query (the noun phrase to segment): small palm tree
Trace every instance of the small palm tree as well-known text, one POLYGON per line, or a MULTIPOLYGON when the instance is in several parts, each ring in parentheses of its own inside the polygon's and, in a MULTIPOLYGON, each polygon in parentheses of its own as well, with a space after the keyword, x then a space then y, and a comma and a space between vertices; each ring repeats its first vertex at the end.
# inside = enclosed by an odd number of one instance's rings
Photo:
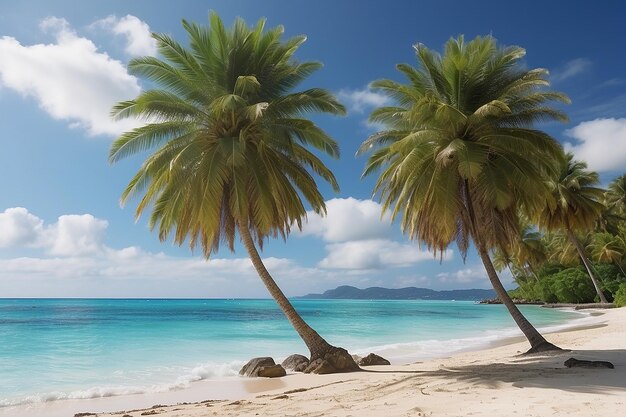
POLYGON ((423 242, 437 253, 443 251, 455 240, 464 258, 472 239, 495 291, 531 344, 530 352, 558 349, 544 338, 519 311, 500 282, 489 255, 489 250, 498 249, 507 252, 519 237, 518 210, 525 213, 537 211, 548 192, 546 177, 554 174, 554 161, 563 158, 560 144, 548 135, 531 127, 538 120, 566 120, 562 113, 546 105, 550 101, 568 102, 567 98, 560 93, 544 91, 547 72, 541 69, 527 70, 519 62, 526 52, 520 47, 499 48, 492 37, 477 38, 467 43, 462 36, 447 42, 443 57, 420 44, 415 46, 419 67, 402 64, 396 67, 409 81, 405 84, 389 80, 376 81, 371 85, 396 100, 397 106, 379 108, 371 114, 371 121, 383 124, 386 129, 369 137, 362 145, 359 152, 372 152, 364 171, 364 177, 382 169, 374 191, 380 193, 385 211, 391 209, 394 217, 402 212, 401 227, 410 238, 423 242))
POLYGON ((559 177, 551 184, 552 190, 552 199, 548 200, 545 208, 538 218, 539 225, 548 230, 562 229, 575 248, 591 279, 601 302, 607 303, 583 246, 576 236, 575 232, 592 232, 597 219, 600 215, 605 206, 601 202, 605 192, 600 188, 594 187, 599 181, 597 173, 589 171, 585 162, 573 160, 573 154, 568 154, 561 164, 559 177))
POLYGON ((310 171, 314 172, 338 190, 335 177, 319 158, 307 148, 313 148, 333 157, 339 156, 337 143, 304 115, 311 111, 344 115, 345 108, 327 91, 317 88, 294 92, 294 88, 322 65, 315 62, 298 63, 293 58, 294 51, 306 40, 303 35, 281 42, 282 26, 264 31, 264 19, 253 28, 238 18, 231 29, 226 29, 218 16, 211 12, 209 28, 183 21, 191 48, 186 48, 167 35, 153 34, 163 60, 153 57, 134 58, 129 65, 129 70, 163 88, 143 92, 136 99, 119 103, 112 112, 116 118, 141 117, 148 121, 147 125, 122 134, 110 148, 110 162, 148 150, 153 150, 122 194, 123 203, 133 196, 143 195, 136 210, 136 216, 150 208, 149 227, 158 229, 160 240, 166 240, 173 231, 174 241, 180 245, 188 241, 191 249, 200 245, 207 260, 224 242, 232 252, 237 232, 260 278, 309 349, 312 359, 325 358, 340 372, 359 368, 346 351, 330 345, 302 319, 267 271, 257 250, 269 236, 286 238, 294 224, 300 228, 306 215, 305 201, 318 213, 325 214, 325 202, 310 171))
POLYGON ((617 214, 622 216, 626 216, 626 174, 623 174, 615 179, 609 184, 607 192, 605 194, 605 202, 606 206, 617 214))
POLYGON ((609 233, 594 233, 590 243, 587 247, 589 250, 591 256, 596 262, 613 263, 618 267, 625 277, 626 273, 621 264, 626 254, 626 243, 622 237, 617 235, 613 235, 609 233))

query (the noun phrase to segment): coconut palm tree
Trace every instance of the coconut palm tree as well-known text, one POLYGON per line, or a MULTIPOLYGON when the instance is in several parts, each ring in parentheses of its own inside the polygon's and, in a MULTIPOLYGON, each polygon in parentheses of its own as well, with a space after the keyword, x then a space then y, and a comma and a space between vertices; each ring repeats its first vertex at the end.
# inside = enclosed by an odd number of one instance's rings
POLYGON ((605 194, 605 202, 606 206, 617 214, 622 216, 626 216, 626 174, 623 174, 612 181, 609 185, 606 193, 605 194))
POLYGON ((602 292, 600 286, 584 248, 576 236, 575 232, 593 232, 595 222, 600 215, 605 206, 601 202, 605 192, 600 188, 593 186, 599 183, 598 174, 588 170, 585 162, 575 160, 570 152, 561 163, 559 177, 551 183, 552 193, 552 199, 546 200, 548 203, 538 218, 539 224, 547 230, 553 230, 562 229, 571 243, 573 244, 591 279, 601 302, 607 304, 606 298, 602 292))
POLYGON ((542 234, 535 229, 524 216, 520 216, 519 233, 519 237, 515 242, 513 247, 509 249, 509 252, 505 252, 496 248, 493 252, 492 262, 498 273, 507 266, 516 280, 520 279, 526 281, 528 276, 532 276, 535 280, 539 279, 536 273, 536 269, 542 265, 547 259, 546 249, 542 234))
POLYGON ((338 157, 339 151, 336 142, 305 116, 309 111, 343 115, 346 109, 328 92, 318 87, 296 92, 294 88, 322 65, 316 62, 298 63, 292 56, 305 39, 304 35, 281 41, 282 27, 265 30, 263 19, 253 28, 238 18, 231 29, 226 29, 218 16, 211 12, 209 28, 182 21, 189 38, 189 47, 184 47, 168 35, 154 34, 162 59, 153 57, 135 58, 129 64, 129 70, 136 75, 146 78, 160 88, 145 91, 133 100, 117 103, 112 112, 116 118, 138 117, 147 120, 146 125, 122 134, 110 148, 110 162, 146 151, 152 151, 122 194, 121 201, 125 204, 132 196, 142 196, 136 210, 137 216, 150 209, 149 227, 157 230, 162 242, 172 235, 177 244, 189 243, 191 250, 200 245, 207 260, 224 243, 233 252, 237 232, 261 279, 310 351, 312 359, 325 358, 338 372, 359 368, 346 351, 330 345, 301 318, 266 269, 257 249, 270 237, 286 237, 294 226, 300 228, 306 215, 306 201, 316 213, 325 214, 325 204, 312 173, 319 175, 337 191, 338 185, 332 173, 309 148, 313 148, 332 157, 338 157))
POLYGON ((527 70, 519 62, 526 52, 520 47, 498 47, 493 37, 479 37, 467 43, 462 36, 447 42, 443 56, 420 44, 414 45, 419 67, 401 64, 396 67, 409 80, 405 84, 390 80, 378 80, 371 86, 396 100, 397 105, 376 109, 370 116, 370 121, 381 124, 387 129, 370 136, 362 145, 358 153, 371 152, 363 176, 381 170, 374 192, 379 194, 385 210, 391 210, 394 218, 402 211, 401 228, 411 238, 424 243, 437 254, 442 252, 455 240, 464 259, 472 239, 496 293, 531 344, 530 352, 559 349, 544 338, 519 311, 500 281, 489 256, 489 250, 498 249, 506 251, 513 246, 519 235, 518 209, 525 213, 537 210, 547 194, 546 177, 554 174, 554 161, 563 157, 560 144, 548 135, 531 127, 538 120, 566 120, 565 114, 546 105, 552 101, 568 102, 568 98, 560 93, 545 91, 547 71, 540 69, 527 70))
POLYGON ((611 233, 594 233, 590 243, 587 247, 591 256, 596 262, 613 263, 618 267, 625 277, 626 273, 621 264, 626 253, 626 243, 622 237, 610 234, 611 233))

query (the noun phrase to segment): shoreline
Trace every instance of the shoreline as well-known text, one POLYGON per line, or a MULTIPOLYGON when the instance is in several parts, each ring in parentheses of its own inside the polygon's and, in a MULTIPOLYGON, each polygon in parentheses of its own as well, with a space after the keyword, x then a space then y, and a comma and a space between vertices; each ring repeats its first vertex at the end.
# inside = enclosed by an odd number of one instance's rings
MULTIPOLYGON (((284 385, 278 388, 269 386, 262 392, 253 393, 235 400, 199 403, 152 408, 125 412, 133 417, 149 412, 165 417, 234 416, 260 415, 269 416, 360 416, 456 416, 465 415, 496 416, 541 416, 550 415, 580 417, 619 415, 626 405, 626 309, 603 310, 585 325, 552 333, 548 338, 551 342, 573 350, 546 354, 519 355, 527 349, 527 342, 515 342, 500 346, 407 365, 368 367, 366 371, 349 374, 319 375, 294 374, 284 378, 284 385), (562 363, 570 357, 593 360, 608 360, 614 363, 615 370, 597 369, 565 368, 562 363)), ((98 417, 121 417, 124 413, 98 414, 98 417)))
MULTIPOLYGON (((238 378, 194 381, 188 388, 172 391, 78 400, 65 400, 0 408, 0 416, 18 417, 22 415, 32 417, 44 416, 48 417, 71 416, 80 412, 99 412, 98 416, 121 416, 125 413, 114 413, 115 410, 139 410, 143 412, 150 412, 153 405, 160 404, 195 403, 206 400, 253 401, 266 395, 290 395, 281 393, 292 390, 310 390, 314 387, 328 383, 345 383, 356 375, 359 381, 361 373, 354 374, 316 375, 291 374, 279 379, 244 379, 238 378)), ((431 366, 435 363, 448 361, 474 355, 481 357, 485 353, 488 357, 495 351, 521 346, 515 354, 523 352, 526 343, 521 336, 509 336, 490 341, 481 346, 477 345, 464 350, 458 350, 450 355, 428 359, 406 365, 393 365, 386 367, 370 367, 374 370, 384 371, 384 375, 402 374, 409 372, 418 372, 420 366, 431 366)), ((543 330, 551 341, 553 335, 568 334, 601 328, 604 324, 608 310, 579 312, 582 317, 571 320, 566 325, 552 326, 558 329, 551 331, 543 330)), ((219 401, 208 403, 212 407, 220 407, 226 405, 219 401)), ((174 405, 169 407, 170 411, 182 406, 174 405)), ((197 414, 175 414, 182 416, 193 416, 197 414)), ((169 415, 159 410, 158 414, 169 415)), ((133 412, 132 416, 141 414, 133 412)), ((184 405, 188 408, 194 405, 184 405)))

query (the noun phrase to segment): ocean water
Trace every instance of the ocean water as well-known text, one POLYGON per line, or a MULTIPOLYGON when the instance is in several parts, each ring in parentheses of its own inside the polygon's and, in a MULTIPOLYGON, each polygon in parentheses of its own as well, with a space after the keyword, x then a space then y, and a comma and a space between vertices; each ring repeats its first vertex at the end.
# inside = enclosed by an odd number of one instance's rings
MULTIPOLYGON (((280 359, 294 353, 309 354, 305 346, 272 300, 206 300, 0 299, 0 407, 65 399, 93 398, 127 394, 165 391, 184 388, 195 381, 203 379, 235 378, 240 367, 252 356, 270 356, 280 359)), ((308 323, 331 343, 358 354, 378 353, 396 363, 404 363, 479 347, 504 337, 520 334, 503 306, 476 304, 472 302, 437 301, 295 300, 294 305, 308 323)), ((522 305, 523 314, 538 328, 554 328, 567 325, 584 316, 579 313, 522 305)))

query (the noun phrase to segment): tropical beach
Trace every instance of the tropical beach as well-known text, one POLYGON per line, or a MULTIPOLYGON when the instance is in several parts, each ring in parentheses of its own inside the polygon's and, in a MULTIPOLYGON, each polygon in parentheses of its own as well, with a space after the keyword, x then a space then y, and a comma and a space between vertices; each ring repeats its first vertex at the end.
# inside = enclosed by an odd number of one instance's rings
POLYGON ((275 415, 310 416, 617 415, 624 406, 626 305, 626 80, 620 70, 626 62, 621 46, 623 3, 590 10, 584 5, 569 5, 568 18, 593 22, 594 31, 565 24, 562 5, 530 0, 533 16, 496 9, 486 0, 451 8, 436 1, 368 5, 352 0, 333 4, 239 1, 174 5, 163 0, 69 5, 63 0, 32 0, 28 7, 13 5, 0 12, 0 113, 8 115, 4 135, 12 146, 0 155, 0 379, 0 416, 140 416, 275 415))
POLYGON ((587 320, 563 331, 549 334, 550 341, 572 350, 548 354, 520 355, 526 348, 520 338, 500 339, 488 348, 402 365, 365 367, 364 371, 346 374, 312 375, 293 373, 280 379, 250 378, 217 382, 201 381, 182 391, 86 400, 71 400, 0 410, 0 415, 58 416, 85 413, 101 417, 154 415, 174 417, 271 415, 276 416, 376 416, 383 415, 406 416, 458 416, 462 415, 535 416, 557 415, 590 416, 619 415, 626 400, 626 357, 623 341, 626 336, 626 309, 594 310, 587 320), (611 361, 616 369, 567 368, 562 364, 570 357, 581 359, 611 361))

